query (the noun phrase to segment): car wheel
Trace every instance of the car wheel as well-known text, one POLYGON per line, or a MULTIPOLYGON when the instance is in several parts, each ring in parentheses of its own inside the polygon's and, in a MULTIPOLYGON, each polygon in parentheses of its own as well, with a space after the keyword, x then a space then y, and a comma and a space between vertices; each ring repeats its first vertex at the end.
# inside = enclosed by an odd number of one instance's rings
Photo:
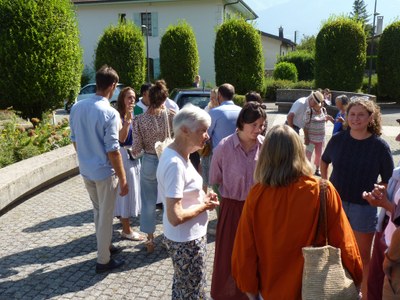
POLYGON ((117 102, 115 101, 111 102, 110 104, 113 108, 117 109, 117 102))

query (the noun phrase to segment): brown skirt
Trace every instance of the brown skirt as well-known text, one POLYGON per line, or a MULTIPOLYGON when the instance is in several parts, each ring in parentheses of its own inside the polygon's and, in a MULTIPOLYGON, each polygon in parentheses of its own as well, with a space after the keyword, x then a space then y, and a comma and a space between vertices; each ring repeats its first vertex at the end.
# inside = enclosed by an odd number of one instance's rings
POLYGON ((244 201, 239 201, 232 199, 222 198, 216 232, 214 264, 211 287, 211 297, 215 300, 248 300, 247 296, 238 289, 234 280, 231 274, 231 259, 234 241, 240 217, 243 209, 244 201))

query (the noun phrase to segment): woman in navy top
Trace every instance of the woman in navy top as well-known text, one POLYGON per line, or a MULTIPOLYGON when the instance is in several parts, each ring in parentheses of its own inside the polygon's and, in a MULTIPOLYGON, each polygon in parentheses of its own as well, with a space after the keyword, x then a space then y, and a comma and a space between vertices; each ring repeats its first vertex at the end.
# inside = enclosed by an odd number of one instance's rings
POLYGON ((332 163, 333 168, 330 179, 341 196, 343 207, 350 222, 358 244, 363 262, 363 280, 361 290, 363 295, 367 294, 366 280, 368 275, 371 247, 377 221, 377 208, 370 206, 368 202, 361 197, 364 190, 372 190, 380 175, 381 184, 388 184, 394 165, 390 149, 387 143, 381 138, 381 116, 379 107, 372 101, 362 98, 355 98, 349 105, 347 109, 347 122, 350 129, 338 133, 331 138, 322 156, 321 167, 322 178, 327 178, 328 166, 332 163))

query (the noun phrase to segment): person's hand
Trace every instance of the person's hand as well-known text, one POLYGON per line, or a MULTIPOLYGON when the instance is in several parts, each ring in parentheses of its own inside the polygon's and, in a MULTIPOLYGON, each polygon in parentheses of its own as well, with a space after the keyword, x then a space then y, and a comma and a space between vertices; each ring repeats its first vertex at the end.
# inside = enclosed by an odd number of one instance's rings
POLYGON ((216 207, 220 205, 217 194, 213 192, 210 192, 205 198, 205 202, 206 210, 212 210, 216 208, 216 207))
POLYGON ((133 114, 134 104, 131 105, 126 108, 126 112, 124 118, 124 122, 129 124, 131 123, 133 118, 133 114))
POLYGON ((374 189, 370 192, 363 192, 362 196, 371 206, 380 207, 385 207, 385 204, 390 201, 387 199, 387 195, 385 186, 381 185, 374 184, 374 189))
POLYGON ((125 180, 124 182, 120 181, 120 191, 119 195, 122 197, 128 194, 129 190, 129 187, 127 181, 125 180))
POLYGON ((386 277, 390 280, 391 280, 392 267, 393 263, 387 259, 386 255, 385 258, 383 262, 383 270, 385 274, 386 277))
POLYGON ((329 121, 334 122, 334 118, 332 116, 328 115, 326 115, 326 121, 329 121))
POLYGON ((345 119, 344 121, 344 118, 339 116, 336 120, 337 122, 344 123, 345 119))

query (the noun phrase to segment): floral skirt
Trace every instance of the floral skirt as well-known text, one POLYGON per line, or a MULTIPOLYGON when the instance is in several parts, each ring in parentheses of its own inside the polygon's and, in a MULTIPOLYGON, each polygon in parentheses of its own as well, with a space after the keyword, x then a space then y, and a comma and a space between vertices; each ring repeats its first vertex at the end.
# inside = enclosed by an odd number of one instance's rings
POLYGON ((174 242, 164 237, 164 243, 171 258, 173 263, 174 271, 172 290, 172 299, 207 299, 205 290, 206 286, 206 258, 207 252, 206 248, 207 240, 206 235, 198 239, 186 242, 174 242))

